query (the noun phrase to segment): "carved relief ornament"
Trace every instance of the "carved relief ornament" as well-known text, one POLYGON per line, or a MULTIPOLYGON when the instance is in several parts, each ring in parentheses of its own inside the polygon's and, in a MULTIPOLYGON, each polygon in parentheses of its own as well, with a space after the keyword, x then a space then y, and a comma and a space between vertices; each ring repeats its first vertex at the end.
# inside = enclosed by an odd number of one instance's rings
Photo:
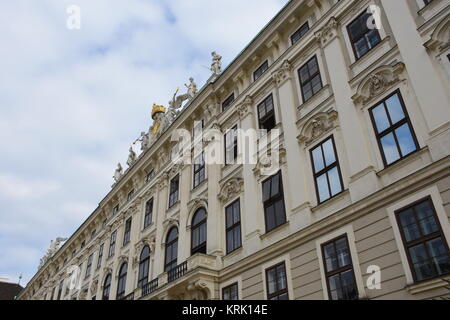
POLYGON ((225 203, 231 200, 236 197, 244 191, 244 182, 242 178, 232 178, 221 185, 219 194, 218 195, 218 199, 223 202, 225 203))
POLYGON ((378 97, 389 89, 396 84, 403 80, 400 77, 406 66, 401 62, 396 62, 395 64, 382 66, 376 69, 363 79, 357 89, 357 93, 352 97, 353 101, 357 104, 361 103, 364 105, 378 97))
POLYGON ((323 112, 315 115, 310 119, 306 122, 301 131, 299 138, 299 142, 303 144, 308 145, 317 139, 321 137, 337 126, 337 122, 338 114, 336 111, 332 110, 327 112, 323 112))
POLYGON ((285 82, 283 81, 290 79, 290 74, 292 67, 292 66, 289 60, 284 60, 284 61, 280 68, 277 69, 277 70, 272 73, 272 78, 276 85, 279 86, 285 82))

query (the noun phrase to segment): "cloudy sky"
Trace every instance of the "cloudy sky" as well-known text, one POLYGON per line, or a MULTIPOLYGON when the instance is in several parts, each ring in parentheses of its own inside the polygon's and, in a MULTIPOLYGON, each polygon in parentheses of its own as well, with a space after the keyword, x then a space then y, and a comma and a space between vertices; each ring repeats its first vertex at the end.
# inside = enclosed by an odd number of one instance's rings
POLYGON ((130 144, 150 123, 150 108, 153 102, 166 104, 177 86, 183 87, 191 75, 201 87, 210 75, 204 65, 210 65, 210 51, 216 50, 222 55, 225 67, 285 4, 287 0, 87 0, 16 0, 0 2, 0 29, 2 34, 0 49, 0 276, 17 282, 19 274, 23 274, 22 285, 31 279, 51 240, 59 236, 70 236, 89 215, 110 189, 113 173, 118 161, 125 162, 130 144), (81 30, 69 30, 66 26, 69 15, 66 9, 71 5, 78 5, 81 10, 81 30))

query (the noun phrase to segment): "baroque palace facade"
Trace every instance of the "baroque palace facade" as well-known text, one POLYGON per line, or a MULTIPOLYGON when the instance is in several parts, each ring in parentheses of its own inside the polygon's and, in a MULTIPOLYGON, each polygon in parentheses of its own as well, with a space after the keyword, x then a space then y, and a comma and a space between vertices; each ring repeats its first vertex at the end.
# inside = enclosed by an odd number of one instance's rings
POLYGON ((289 2, 225 70, 210 79, 189 104, 123 174, 97 208, 70 238, 45 262, 20 295, 19 299, 323 299, 429 299, 449 294, 444 279, 450 275, 450 17, 450 2, 443 0, 295 0, 289 2), (269 177, 260 173, 266 164, 174 164, 170 159, 174 146, 170 134, 179 127, 192 131, 199 121, 204 129, 215 128, 225 136, 226 146, 236 157, 242 148, 234 137, 236 129, 278 129, 280 133, 280 170, 269 177), (69 269, 80 274, 74 286, 69 269))

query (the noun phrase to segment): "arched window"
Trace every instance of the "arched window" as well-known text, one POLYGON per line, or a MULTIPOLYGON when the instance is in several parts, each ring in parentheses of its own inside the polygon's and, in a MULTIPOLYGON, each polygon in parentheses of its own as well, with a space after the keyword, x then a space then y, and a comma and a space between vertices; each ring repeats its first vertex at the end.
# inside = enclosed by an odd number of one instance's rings
POLYGON ((120 299, 124 297, 125 293, 126 284, 127 270, 128 266, 127 262, 124 262, 121 266, 119 270, 118 284, 117 289, 117 295, 116 299, 120 299))
POLYGON ((195 213, 192 220, 192 226, 191 231, 192 229, 191 240, 191 254, 200 253, 206 254, 206 245, 207 223, 206 225, 207 220, 206 211, 204 208, 199 208, 195 213))
POLYGON ((165 263, 165 271, 169 271, 176 267, 177 265, 178 242, 178 229, 177 227, 173 227, 169 232, 166 239, 165 263))
POLYGON ((108 274, 105 279, 103 287, 103 291, 102 300, 109 300, 110 289, 111 285, 111 274, 108 274))
POLYGON ((139 265, 138 282, 138 287, 141 287, 148 283, 149 270, 150 256, 150 248, 146 245, 142 250, 141 252, 139 265))

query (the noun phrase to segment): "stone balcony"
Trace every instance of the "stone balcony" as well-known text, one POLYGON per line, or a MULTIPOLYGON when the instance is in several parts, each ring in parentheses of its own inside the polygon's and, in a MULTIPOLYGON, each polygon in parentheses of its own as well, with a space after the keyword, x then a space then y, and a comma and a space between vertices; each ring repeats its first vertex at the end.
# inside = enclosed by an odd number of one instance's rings
POLYGON ((181 300, 188 300, 195 299, 200 300, 217 299, 218 286, 217 279, 220 266, 220 260, 215 256, 203 254, 195 254, 170 271, 162 273, 156 278, 145 285, 141 288, 136 289, 136 293, 139 299, 151 300, 170 300, 174 299, 181 300))

